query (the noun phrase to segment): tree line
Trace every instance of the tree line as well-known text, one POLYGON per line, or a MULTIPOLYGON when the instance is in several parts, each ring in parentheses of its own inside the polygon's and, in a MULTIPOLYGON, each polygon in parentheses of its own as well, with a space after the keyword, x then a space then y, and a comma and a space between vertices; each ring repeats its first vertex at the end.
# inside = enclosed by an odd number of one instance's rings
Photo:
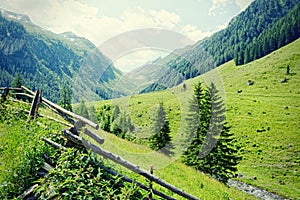
POLYGON ((283 18, 278 21, 272 26, 270 28, 266 29, 256 38, 248 45, 243 49, 237 48, 236 51, 234 60, 235 60, 236 65, 240 65, 248 63, 254 60, 262 57, 292 42, 300 37, 300 2, 296 7, 283 18))

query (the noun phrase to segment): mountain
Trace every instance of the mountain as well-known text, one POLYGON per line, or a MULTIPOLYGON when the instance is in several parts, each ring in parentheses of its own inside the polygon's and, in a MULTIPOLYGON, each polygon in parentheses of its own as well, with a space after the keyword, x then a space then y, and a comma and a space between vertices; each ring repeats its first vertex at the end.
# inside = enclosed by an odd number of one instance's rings
POLYGON ((0 86, 9 86, 13 78, 19 73, 23 76, 26 86, 31 87, 33 90, 40 89, 44 90, 42 95, 57 103, 59 99, 60 88, 65 84, 73 90, 73 101, 78 101, 83 98, 86 101, 92 100, 109 99, 113 92, 118 95, 123 95, 122 91, 113 91, 114 86, 123 74, 113 66, 111 61, 98 50, 95 45, 83 37, 79 37, 69 31, 61 34, 55 34, 40 27, 32 23, 29 17, 27 16, 3 10, 1 10, 0 23, 0 86))
POLYGON ((261 57, 299 38, 299 18, 297 14, 300 4, 298 0, 256 0, 250 4, 248 8, 230 21, 226 28, 214 34, 210 37, 200 41, 193 45, 173 52, 164 58, 158 59, 144 66, 129 75, 134 79, 141 76, 145 70, 149 71, 150 64, 153 68, 147 81, 166 87, 171 87, 176 85, 187 79, 200 75, 224 63, 233 59, 238 63, 239 55, 244 53, 249 46, 254 46, 250 49, 255 49, 255 45, 261 44, 263 39, 265 44, 269 42, 268 37, 260 35, 264 34, 269 36, 273 34, 273 40, 280 40, 280 38, 292 38, 282 45, 278 45, 271 50, 265 51, 260 55, 255 58, 261 57), (280 34, 274 34, 275 28, 280 34), (294 37, 289 36, 292 32, 294 37), (284 27, 284 29, 277 27, 284 27))

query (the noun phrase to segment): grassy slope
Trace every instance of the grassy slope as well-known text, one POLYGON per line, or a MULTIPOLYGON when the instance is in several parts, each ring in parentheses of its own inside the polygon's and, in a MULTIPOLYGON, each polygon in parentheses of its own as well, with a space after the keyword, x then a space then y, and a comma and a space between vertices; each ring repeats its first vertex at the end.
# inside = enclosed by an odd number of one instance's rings
MULTIPOLYGON (((187 91, 182 91, 182 84, 169 90, 108 101, 102 101, 95 104, 96 108, 106 103, 121 104, 127 110, 133 121, 139 128, 136 134, 140 136, 148 136, 148 130, 152 110, 159 101, 163 100, 171 126, 171 135, 175 141, 175 159, 181 154, 185 126, 183 118, 192 94, 192 85, 203 80, 207 83, 211 80, 216 81, 222 95, 226 100, 227 118, 229 123, 232 127, 231 130, 236 136, 244 148, 243 154, 244 158, 238 167, 243 176, 241 180, 266 189, 284 196, 296 198, 300 196, 299 163, 300 141, 298 133, 299 125, 299 115, 300 85, 299 81, 300 71, 300 39, 293 43, 261 59, 243 66, 236 67, 233 62, 229 62, 202 76, 186 81, 187 91), (286 75, 286 67, 289 63, 292 75, 286 75), (247 80, 253 80, 256 84, 247 87, 247 80), (289 79, 287 83, 279 83, 285 77, 289 79), (256 132, 263 129, 267 130, 264 132, 256 132), (252 180, 255 175, 258 180, 252 180), (237 90, 243 90, 239 94, 237 90)), ((173 160, 169 163, 161 154, 157 154, 144 147, 121 140, 109 134, 106 134, 107 140, 105 147, 146 168, 152 164, 160 166, 156 173, 173 183, 194 194, 203 197, 208 193, 218 194, 228 190, 231 197, 234 193, 216 183, 212 184, 212 180, 205 182, 208 178, 193 170, 173 160), (171 175, 177 167, 177 176, 171 175), (205 188, 200 189, 201 182, 205 188), (223 189, 215 189, 219 187, 223 189)))
POLYGON ((233 62, 228 63, 219 68, 226 89, 227 118, 232 126, 232 130, 244 146, 244 159, 239 166, 239 170, 243 173, 244 177, 241 180, 254 184, 282 195, 295 198, 300 196, 299 160, 300 146, 299 128, 300 110, 300 81, 300 40, 297 41, 261 59, 243 66, 238 67, 234 66, 233 62), (292 75, 286 75, 286 67, 289 63, 292 75), (256 83, 252 86, 247 86, 246 82, 249 79, 256 83), (285 77, 289 79, 287 83, 279 83, 285 77), (256 132, 265 128, 267 132, 256 132), (253 175, 257 177, 257 180, 252 180, 253 175), (238 90, 244 90, 240 93, 237 93, 238 90), (288 109, 284 108, 288 105, 288 109))

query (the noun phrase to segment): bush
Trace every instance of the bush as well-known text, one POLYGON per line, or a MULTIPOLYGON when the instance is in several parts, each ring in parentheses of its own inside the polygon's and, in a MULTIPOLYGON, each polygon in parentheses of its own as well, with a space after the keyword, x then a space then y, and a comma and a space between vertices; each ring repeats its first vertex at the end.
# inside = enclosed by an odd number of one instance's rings
POLYGON ((57 162, 55 169, 50 172, 44 179, 40 180, 40 185, 37 190, 37 194, 39 194, 41 199, 59 198, 66 199, 144 199, 144 197, 135 185, 123 182, 120 176, 114 176, 108 173, 99 167, 104 163, 98 160, 90 153, 84 154, 77 150, 71 148, 62 153, 57 162))

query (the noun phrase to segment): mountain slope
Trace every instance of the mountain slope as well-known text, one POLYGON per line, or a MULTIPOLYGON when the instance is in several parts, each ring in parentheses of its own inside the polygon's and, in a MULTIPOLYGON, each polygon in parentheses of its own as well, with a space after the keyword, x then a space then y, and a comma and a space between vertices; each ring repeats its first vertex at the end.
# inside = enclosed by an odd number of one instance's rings
POLYGON ((33 24, 27 16, 22 15, 2 10, 0 17, 0 72, 1 76, 0 81, 0 86, 9 86, 13 78, 17 73, 21 73, 25 81, 25 84, 33 89, 41 89, 44 91, 43 96, 47 97, 56 102, 59 100, 60 87, 65 84, 73 88, 73 101, 79 101, 82 97, 86 100, 105 99, 110 98, 113 86, 122 74, 122 73, 113 66, 110 60, 106 57, 89 41, 83 38, 77 36, 69 32, 58 35, 45 30, 33 24))
MULTIPOLYGON (((299 166, 300 154, 299 123, 300 111, 299 107, 300 95, 299 86, 300 74, 300 38, 298 40, 256 61, 237 67, 233 60, 201 76, 185 81, 186 90, 183 89, 183 84, 167 90, 107 101, 95 102, 96 111, 104 104, 117 104, 129 114, 136 128, 135 136, 142 142, 145 137, 149 136, 149 129, 152 110, 157 104, 163 100, 164 105, 170 125, 170 134, 173 141, 175 158, 179 157, 183 149, 182 144, 187 124, 184 120, 193 91, 193 85, 200 81, 208 84, 211 80, 216 81, 217 86, 226 102, 226 114, 228 123, 231 127, 231 132, 234 133, 243 148, 242 153, 244 158, 238 166, 240 175, 238 179, 288 198, 297 199, 300 195, 299 166), (247 86, 250 79, 254 84, 247 86), (287 65, 290 69, 290 73, 287 73, 287 65)), ((147 166, 141 158, 138 149, 134 147, 130 150, 129 142, 124 146, 120 139, 115 143, 110 139, 110 143, 105 143, 114 151, 125 151, 124 156, 142 166, 147 166), (135 153, 129 154, 128 151, 134 151, 139 157, 134 157, 135 153), (126 149, 115 148, 120 146, 126 149)), ((197 188, 201 194, 202 189, 197 188)))
MULTIPOLYGON (((299 4, 299 0, 256 0, 244 11, 230 21, 227 28, 216 33, 209 38, 199 41, 194 45, 174 52, 166 57, 155 61, 151 64, 155 70, 152 71, 151 76, 151 81, 166 87, 171 87, 176 85, 186 79, 192 78, 208 71, 228 61, 233 59, 237 60, 238 55, 242 53, 250 45, 264 32, 272 28, 275 23, 282 19, 299 4)), ((149 67, 149 65, 146 65, 136 72, 132 73, 131 77, 139 77, 140 72, 149 67)), ((287 18, 281 25, 285 26, 290 22, 287 18)), ((290 32, 284 31, 280 34, 285 34, 286 38, 290 32)), ((259 57, 266 55, 269 51, 259 57)), ((297 27, 293 27, 296 32, 297 27)), ((271 36, 274 32, 270 32, 271 36)), ((275 50, 282 46, 278 46, 275 50)))

